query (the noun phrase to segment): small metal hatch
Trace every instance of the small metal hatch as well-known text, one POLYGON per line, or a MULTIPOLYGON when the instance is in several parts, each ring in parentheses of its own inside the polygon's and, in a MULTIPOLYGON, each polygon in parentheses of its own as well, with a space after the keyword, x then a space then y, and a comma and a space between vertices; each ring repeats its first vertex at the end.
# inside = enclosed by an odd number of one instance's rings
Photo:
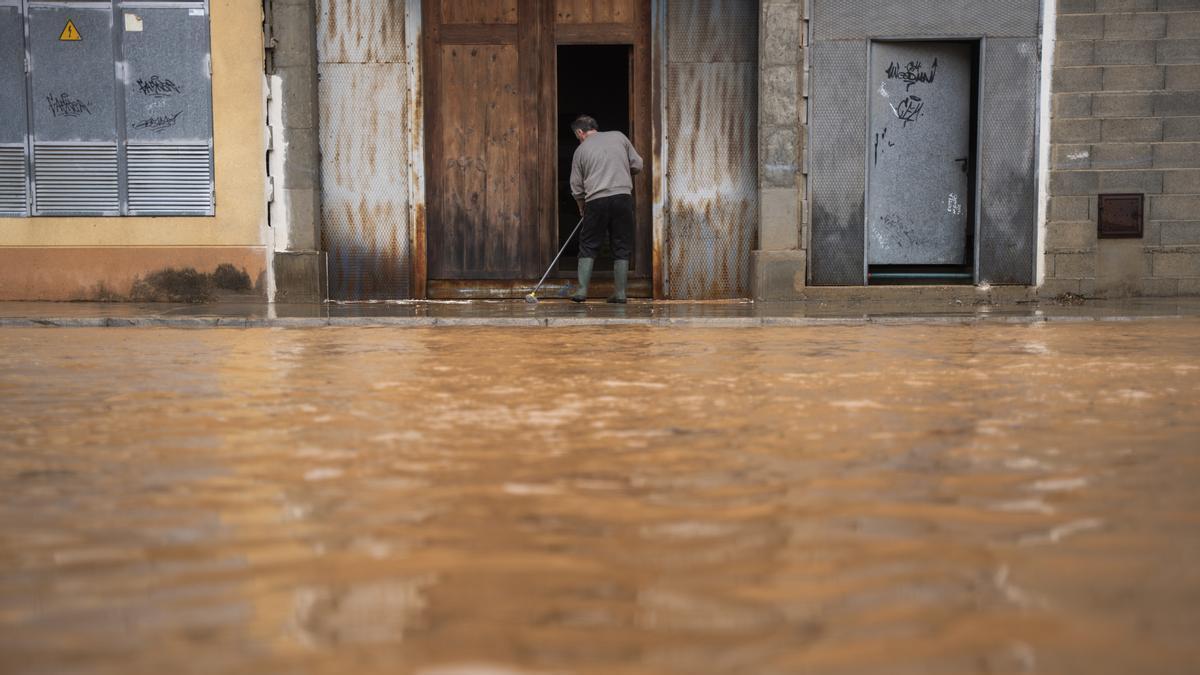
POLYGON ((1130 194, 1099 194, 1098 215, 1098 238, 1141 238, 1143 234, 1144 222, 1143 216, 1144 194, 1128 193, 1130 194))

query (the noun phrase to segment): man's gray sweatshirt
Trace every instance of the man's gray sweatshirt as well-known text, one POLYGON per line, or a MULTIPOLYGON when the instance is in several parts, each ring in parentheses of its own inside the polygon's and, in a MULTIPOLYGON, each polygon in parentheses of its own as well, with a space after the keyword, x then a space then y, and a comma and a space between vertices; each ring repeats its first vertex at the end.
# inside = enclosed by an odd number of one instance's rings
POLYGON ((619 131, 597 132, 586 138, 576 150, 573 157, 570 183, 573 196, 588 201, 623 194, 632 194, 632 177, 643 169, 643 161, 626 136, 619 131))

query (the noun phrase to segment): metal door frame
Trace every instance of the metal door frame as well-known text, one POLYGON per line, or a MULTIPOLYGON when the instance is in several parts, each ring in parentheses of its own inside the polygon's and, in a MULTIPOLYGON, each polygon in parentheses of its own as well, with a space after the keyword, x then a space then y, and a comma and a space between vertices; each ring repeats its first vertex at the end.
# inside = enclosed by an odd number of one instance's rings
POLYGON ((652 198, 651 249, 652 295, 655 300, 665 299, 669 284, 665 233, 667 226, 666 200, 668 192, 668 178, 665 165, 668 154, 669 137, 668 132, 669 113, 667 107, 666 87, 669 65, 667 20, 668 0, 650 0, 651 8, 650 30, 651 92, 650 110, 651 128, 651 186, 652 198))
POLYGON ((422 299, 426 297, 427 271, 425 149, 424 98, 422 32, 422 0, 406 0, 404 34, 408 84, 407 100, 409 165, 408 172, 408 201, 410 256, 410 278, 409 293, 413 298, 422 299))
POLYGON ((886 0, 805 0, 810 10, 808 27, 812 88, 808 102, 810 135, 816 130, 827 138, 811 137, 805 156, 812 213, 810 217, 808 280, 820 286, 865 285, 860 264, 856 266, 852 248, 864 246, 854 229, 864 216, 852 212, 856 204, 862 204, 863 170, 850 164, 861 161, 862 151, 846 155, 829 146, 830 129, 838 141, 864 142, 856 125, 847 128, 837 114, 863 114, 863 84, 853 78, 865 76, 865 39, 936 40, 974 39, 980 41, 976 172, 977 218, 974 279, 976 283, 1028 285, 1036 281, 1038 234, 1039 110, 1042 105, 1037 84, 1044 59, 1038 48, 1046 40, 1042 18, 1046 0, 1014 0, 1009 3, 978 4, 968 0, 946 0, 942 3, 905 2, 903 8, 886 0), (1006 96, 1010 88, 1025 95, 1018 99, 1006 96))
POLYGON ((23 56, 25 109, 26 116, 23 149, 25 209, 21 214, 7 215, 3 217, 15 217, 28 218, 33 216, 33 168, 32 123, 33 110, 31 96, 31 61, 27 0, 6 0, 0 4, 16 8, 18 17, 21 21, 22 49, 23 56))

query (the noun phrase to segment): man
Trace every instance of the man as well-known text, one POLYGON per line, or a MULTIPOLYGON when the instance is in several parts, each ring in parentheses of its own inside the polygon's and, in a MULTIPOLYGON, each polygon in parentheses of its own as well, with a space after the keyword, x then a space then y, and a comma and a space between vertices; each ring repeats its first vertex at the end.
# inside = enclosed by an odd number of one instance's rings
POLYGON ((578 268, 578 288, 571 299, 579 303, 585 302, 595 259, 607 234, 610 240, 615 259, 614 268, 615 293, 606 301, 625 305, 629 264, 634 239, 633 176, 642 170, 643 162, 627 137, 619 131, 600 132, 595 119, 582 114, 570 125, 580 145, 573 156, 570 185, 583 219, 580 236, 578 268))

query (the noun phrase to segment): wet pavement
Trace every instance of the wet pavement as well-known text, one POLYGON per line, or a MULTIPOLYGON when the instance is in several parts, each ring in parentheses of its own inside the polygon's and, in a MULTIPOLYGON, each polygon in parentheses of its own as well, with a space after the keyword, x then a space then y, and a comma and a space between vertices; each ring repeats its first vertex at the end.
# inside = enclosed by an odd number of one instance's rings
POLYGON ((886 288, 859 289, 863 296, 855 296, 856 289, 831 289, 826 299, 801 302, 757 303, 747 301, 671 302, 634 300, 627 305, 611 305, 596 300, 580 305, 554 298, 534 304, 510 300, 480 301, 406 301, 268 305, 261 302, 222 302, 205 304, 69 303, 0 302, 0 328, 44 326, 60 327, 151 326, 188 328, 205 327, 443 326, 544 326, 555 327, 633 325, 720 327, 785 326, 817 326, 835 323, 1030 323, 1046 321, 1108 321, 1200 317, 1200 298, 1142 298, 1061 303, 1050 300, 1028 299, 1014 291, 1000 297, 991 292, 979 293, 972 287, 951 290, 932 288, 926 296, 909 288, 899 287, 893 297, 886 288))
MULTIPOLYGON (((1196 673, 1200 648, 1200 317, 1176 314, 1174 319, 834 325, 680 330, 646 325, 521 329, 482 326, 216 330, 3 328, 0 332, 0 673, 587 673, 1042 673, 1061 674, 1196 673)), ((1093 311, 1084 318, 1136 318, 1093 311)))

